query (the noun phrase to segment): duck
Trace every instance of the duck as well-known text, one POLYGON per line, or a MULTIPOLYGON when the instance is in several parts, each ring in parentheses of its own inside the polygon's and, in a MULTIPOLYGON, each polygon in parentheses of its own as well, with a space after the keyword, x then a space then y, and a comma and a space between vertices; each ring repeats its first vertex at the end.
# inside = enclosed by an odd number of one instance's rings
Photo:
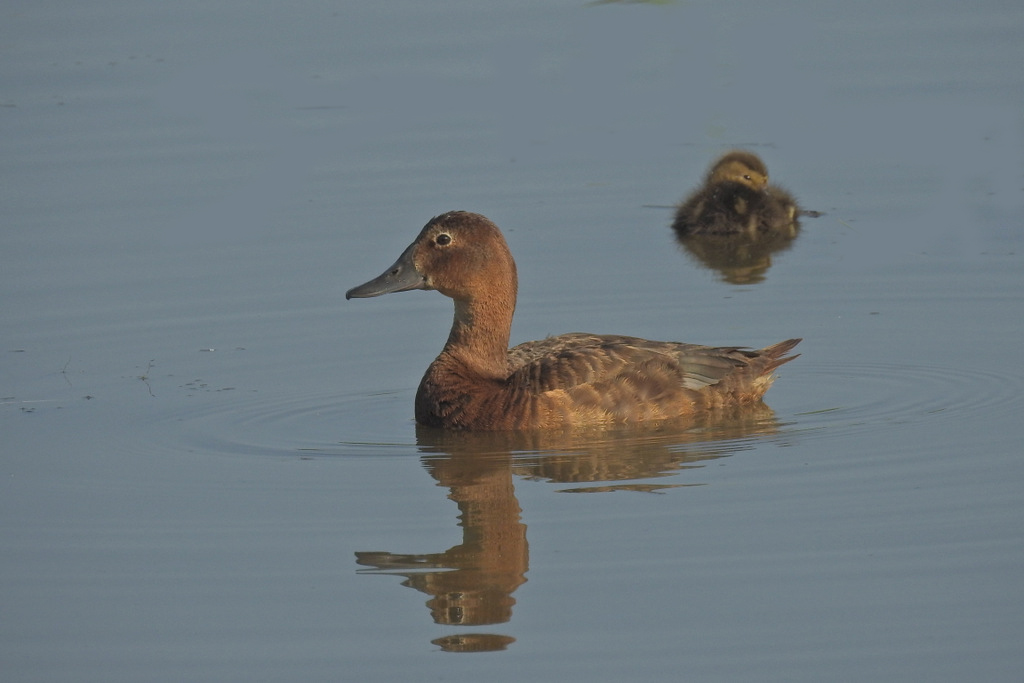
POLYGON ((413 290, 435 290, 454 300, 454 320, 445 346, 422 377, 415 396, 415 420, 424 426, 467 431, 511 431, 601 427, 656 423, 759 402, 774 380, 774 370, 797 356, 786 354, 802 340, 790 339, 759 350, 646 340, 630 336, 570 333, 508 347, 518 287, 516 264, 500 229, 484 215, 465 211, 451 211, 432 218, 393 264, 379 276, 346 292, 346 300, 413 290))
POLYGON ((732 150, 713 163, 706 175, 704 185, 695 191, 677 208, 672 226, 680 238, 701 235, 743 235, 753 238, 765 234, 795 237, 799 229, 798 216, 802 213, 793 196, 778 186, 770 185, 767 167, 756 154, 743 150, 732 150))

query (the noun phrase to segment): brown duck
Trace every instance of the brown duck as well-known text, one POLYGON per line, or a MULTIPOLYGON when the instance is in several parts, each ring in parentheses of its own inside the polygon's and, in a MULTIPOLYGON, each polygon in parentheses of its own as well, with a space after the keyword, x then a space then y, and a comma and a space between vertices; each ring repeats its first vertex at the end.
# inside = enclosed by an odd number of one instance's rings
POLYGON ((347 300, 415 289, 436 290, 454 300, 455 316, 447 343, 422 378, 415 399, 415 420, 425 425, 464 430, 519 430, 643 423, 707 413, 716 409, 758 402, 773 382, 773 370, 796 356, 785 356, 800 340, 794 338, 759 350, 652 341, 632 337, 572 333, 508 347, 517 291, 517 275, 514 260, 498 227, 482 215, 457 210, 433 218, 392 266, 378 277, 345 293, 347 300))
POLYGON ((798 216, 802 213, 794 198, 786 191, 776 186, 769 185, 767 168, 758 156, 747 151, 732 150, 713 164, 705 179, 705 184, 691 195, 678 207, 672 227, 680 237, 699 235, 743 235, 754 237, 762 233, 779 233, 793 238, 798 230, 798 216))

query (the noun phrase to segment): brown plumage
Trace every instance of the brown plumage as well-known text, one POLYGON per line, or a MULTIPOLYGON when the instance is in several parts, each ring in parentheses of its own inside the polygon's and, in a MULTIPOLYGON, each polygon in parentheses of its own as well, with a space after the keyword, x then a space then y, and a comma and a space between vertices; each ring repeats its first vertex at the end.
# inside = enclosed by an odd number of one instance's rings
POLYGON ((723 407, 758 402, 773 381, 773 370, 796 356, 784 356, 801 340, 792 339, 758 350, 651 341, 630 337, 572 333, 507 348, 517 292, 516 266, 498 226, 479 214, 456 211, 433 218, 394 264, 377 278, 346 292, 346 298, 360 298, 413 289, 435 289, 455 300, 455 319, 446 345, 424 374, 415 399, 416 421, 426 425, 465 430, 513 430, 648 422, 698 414, 723 407))
POLYGON ((750 152, 735 150, 726 154, 713 164, 705 179, 705 184, 693 193, 678 207, 672 227, 680 237, 699 235, 745 235, 753 237, 761 233, 780 233, 794 238, 799 228, 798 217, 801 212, 794 198, 786 191, 776 186, 769 185, 767 168, 759 157, 750 152))

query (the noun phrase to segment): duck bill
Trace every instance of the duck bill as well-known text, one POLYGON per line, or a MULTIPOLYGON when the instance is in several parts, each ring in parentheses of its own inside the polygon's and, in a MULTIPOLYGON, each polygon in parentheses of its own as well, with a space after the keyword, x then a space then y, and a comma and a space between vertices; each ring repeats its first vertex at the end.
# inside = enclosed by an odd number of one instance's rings
POLYGON ((425 277, 417 271, 413 261, 413 255, 416 244, 414 243, 407 248, 395 263, 379 276, 346 292, 346 299, 376 297, 384 294, 419 289, 427 289, 425 277))

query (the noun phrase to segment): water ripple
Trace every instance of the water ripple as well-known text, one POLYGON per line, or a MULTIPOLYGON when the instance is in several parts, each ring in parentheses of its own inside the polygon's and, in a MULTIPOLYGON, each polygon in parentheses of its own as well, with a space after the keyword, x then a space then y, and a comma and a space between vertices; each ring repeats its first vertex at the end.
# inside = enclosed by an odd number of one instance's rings
POLYGON ((961 367, 875 363, 834 365, 828 364, 813 365, 804 363, 800 369, 801 374, 791 373, 785 378, 789 392, 801 397, 794 408, 787 432, 819 432, 831 435, 845 434, 884 425, 904 424, 941 416, 960 420, 979 414, 990 416, 1020 412, 1024 398, 1024 378, 1018 373, 991 371, 961 367))
MULTIPOLYGON (((796 435, 833 438, 887 425, 910 423, 937 417, 963 419, 979 414, 990 415, 1020 413, 1024 399, 1024 379, 1020 374, 998 373, 970 368, 876 363, 834 365, 802 363, 799 372, 789 371, 784 379, 789 395, 798 397, 781 415, 747 415, 722 422, 640 433, 539 440, 521 435, 507 444, 472 443, 476 451, 545 454, 610 449, 644 449, 647 441, 656 437, 658 450, 680 449, 707 457, 715 452, 725 454, 750 448, 754 442, 796 435)), ((407 389, 366 394, 325 393, 290 397, 267 393, 233 394, 230 401, 212 400, 160 418, 181 436, 182 430, 190 448, 213 453, 302 457, 416 455, 447 449, 445 439, 418 432, 411 416, 413 392, 407 389)))
POLYGON ((252 394, 239 401, 194 409, 172 416, 179 426, 185 426, 190 447, 211 452, 244 455, 308 456, 413 454, 417 452, 413 421, 410 414, 412 395, 408 390, 360 395, 333 393, 287 397, 276 395, 252 394))

